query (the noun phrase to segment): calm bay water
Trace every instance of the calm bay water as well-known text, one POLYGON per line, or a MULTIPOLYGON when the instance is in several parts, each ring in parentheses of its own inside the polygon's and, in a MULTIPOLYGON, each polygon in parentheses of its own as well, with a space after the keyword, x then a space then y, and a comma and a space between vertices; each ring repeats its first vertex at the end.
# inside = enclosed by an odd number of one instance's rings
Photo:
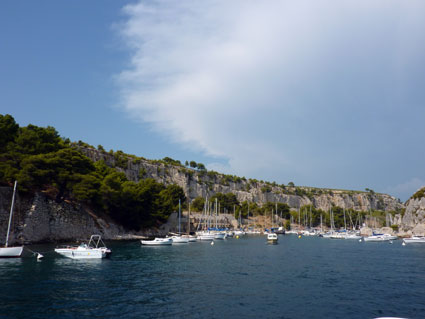
POLYGON ((395 241, 392 245, 387 243, 360 243, 355 240, 335 240, 310 237, 298 239, 295 235, 279 236, 279 245, 267 245, 263 236, 218 241, 212 246, 207 242, 202 242, 162 247, 146 247, 137 242, 106 242, 113 252, 109 260, 72 260, 61 257, 52 252, 54 246, 44 245, 29 248, 39 251, 49 251, 43 260, 38 262, 33 258, 0 260, 0 318, 228 318, 372 318, 382 316, 396 316, 410 318, 425 318, 425 246, 401 246, 401 241, 395 241))

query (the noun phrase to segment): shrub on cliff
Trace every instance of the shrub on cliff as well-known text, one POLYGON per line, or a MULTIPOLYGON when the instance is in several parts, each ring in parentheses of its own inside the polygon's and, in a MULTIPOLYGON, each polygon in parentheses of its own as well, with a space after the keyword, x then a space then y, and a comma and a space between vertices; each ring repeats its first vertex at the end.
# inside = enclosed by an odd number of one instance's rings
MULTIPOLYGON (((108 166, 102 160, 94 163, 79 151, 78 146, 91 147, 81 141, 77 144, 70 144, 68 140, 62 139, 53 127, 44 128, 31 125, 24 127, 19 127, 10 115, 0 115, 0 184, 10 185, 17 178, 21 190, 31 193, 41 191, 58 200, 70 199, 83 202, 95 209, 101 210, 108 214, 119 223, 128 228, 137 229, 166 220, 171 213, 177 209, 179 197, 183 203, 185 199, 183 190, 175 185, 165 186, 156 182, 152 179, 142 179, 137 183, 128 180, 125 175, 108 166)), ((114 155, 120 167, 126 167, 129 159, 122 151, 117 151, 114 155)))
POLYGON ((424 187, 420 189, 411 197, 414 199, 419 199, 423 197, 425 197, 425 187, 424 187))

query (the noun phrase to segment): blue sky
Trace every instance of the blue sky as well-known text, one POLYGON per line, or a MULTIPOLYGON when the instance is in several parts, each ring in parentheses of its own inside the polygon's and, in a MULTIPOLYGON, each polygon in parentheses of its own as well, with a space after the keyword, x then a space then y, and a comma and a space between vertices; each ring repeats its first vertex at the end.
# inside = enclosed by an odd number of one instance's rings
POLYGON ((385 0, 355 1, 248 1, 244 0, 120 1, 6 1, 0 1, 0 113, 13 115, 20 125, 54 126, 62 136, 149 158, 171 157, 182 161, 193 160, 206 164, 207 168, 226 173, 283 183, 293 182, 298 185, 362 190, 367 187, 405 200, 417 189, 425 184, 425 2, 385 0))

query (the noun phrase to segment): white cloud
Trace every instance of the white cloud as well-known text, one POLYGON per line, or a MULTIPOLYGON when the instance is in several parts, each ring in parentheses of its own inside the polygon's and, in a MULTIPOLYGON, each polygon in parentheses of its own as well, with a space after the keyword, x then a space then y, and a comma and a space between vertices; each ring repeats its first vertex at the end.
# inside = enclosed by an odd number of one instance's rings
MULTIPOLYGON (((131 52, 131 65, 118 76, 123 107, 137 119, 152 125, 155 130, 170 137, 173 141, 202 151, 211 156, 227 159, 228 165, 209 164, 236 174, 248 176, 262 176, 266 179, 308 181, 308 176, 316 174, 312 181, 333 176, 334 182, 344 178, 341 173, 346 169, 339 161, 343 151, 346 156, 343 161, 357 160, 363 146, 368 152, 374 145, 367 145, 369 137, 384 138, 386 128, 378 114, 387 110, 402 93, 394 88, 394 76, 401 77, 414 62, 402 59, 406 51, 417 60, 423 58, 421 36, 425 22, 405 23, 406 17, 414 17, 415 22, 425 15, 419 13, 425 6, 422 1, 410 1, 408 6, 399 1, 313 1, 187 0, 175 1, 160 0, 142 2, 124 7, 124 11, 128 18, 120 28, 120 34, 131 52), (348 145, 353 138, 362 141, 348 145)), ((393 117, 397 118, 398 106, 394 106, 393 117)))

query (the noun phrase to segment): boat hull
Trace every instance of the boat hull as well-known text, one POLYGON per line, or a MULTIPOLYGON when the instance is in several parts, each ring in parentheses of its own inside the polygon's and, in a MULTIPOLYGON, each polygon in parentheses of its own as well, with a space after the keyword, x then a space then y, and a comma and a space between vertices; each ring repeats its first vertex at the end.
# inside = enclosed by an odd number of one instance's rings
POLYGON ((204 241, 213 241, 215 237, 215 235, 213 234, 201 234, 203 235, 199 235, 198 238, 199 240, 204 241))
POLYGON ((368 236, 370 237, 365 237, 362 239, 366 242, 382 242, 395 240, 398 238, 395 236, 368 236))
POLYGON ((180 244, 189 243, 190 238, 181 237, 175 236, 177 237, 172 237, 172 241, 173 245, 175 243, 180 244))
POLYGON ((214 239, 223 240, 225 239, 226 235, 225 233, 217 233, 214 235, 214 239))
POLYGON ((17 258, 21 257, 22 252, 24 247, 22 246, 18 246, 20 247, 1 247, 0 250, 0 258, 17 258))
POLYGON ((170 238, 156 238, 153 240, 141 240, 141 244, 143 245, 152 246, 166 246, 171 245, 173 244, 173 240, 170 238))
POLYGON ((408 243, 421 243, 425 244, 425 237, 413 237, 411 238, 405 238, 404 237, 403 242, 407 244, 408 243))
POLYGON ((83 250, 68 248, 57 248, 56 247, 55 252, 65 257, 73 259, 97 259, 106 258, 110 253, 111 252, 107 249, 100 249, 102 248, 92 249, 83 250))

